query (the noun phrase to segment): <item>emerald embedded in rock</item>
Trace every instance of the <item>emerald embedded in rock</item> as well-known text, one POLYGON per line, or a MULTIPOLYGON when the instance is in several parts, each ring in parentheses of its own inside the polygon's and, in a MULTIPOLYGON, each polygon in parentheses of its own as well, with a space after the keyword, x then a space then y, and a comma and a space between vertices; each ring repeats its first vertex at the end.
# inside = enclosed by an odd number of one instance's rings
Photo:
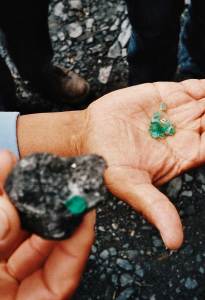
POLYGON ((88 207, 87 202, 85 197, 78 195, 76 195, 69 198, 65 201, 65 205, 70 213, 73 215, 79 215, 85 212, 87 208, 88 207))

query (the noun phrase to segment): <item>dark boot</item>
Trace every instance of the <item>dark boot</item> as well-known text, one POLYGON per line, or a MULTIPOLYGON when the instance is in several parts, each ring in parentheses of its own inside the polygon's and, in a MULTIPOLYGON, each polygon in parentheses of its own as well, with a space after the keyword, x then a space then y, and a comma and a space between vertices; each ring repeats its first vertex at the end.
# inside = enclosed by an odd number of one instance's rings
POLYGON ((89 89, 88 83, 78 75, 68 70, 52 65, 53 51, 48 28, 48 10, 49 0, 24 0, 18 1, 6 0, 1 2, 0 7, 0 23, 6 36, 8 50, 13 60, 17 67, 22 78, 29 81, 34 89, 41 93, 46 98, 57 102, 61 101, 66 102, 71 105, 81 104, 82 100, 86 97, 89 89))

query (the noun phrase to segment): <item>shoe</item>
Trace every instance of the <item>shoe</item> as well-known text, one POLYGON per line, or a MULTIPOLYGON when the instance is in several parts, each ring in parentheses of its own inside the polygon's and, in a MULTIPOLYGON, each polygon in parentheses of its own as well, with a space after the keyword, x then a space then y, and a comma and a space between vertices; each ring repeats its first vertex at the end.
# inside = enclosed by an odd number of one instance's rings
POLYGON ((37 90, 45 97, 54 102, 59 102, 60 101, 67 104, 71 106, 79 106, 85 104, 90 88, 88 82, 78 75, 72 71, 58 66, 50 65, 44 69, 41 74, 38 78, 38 82, 31 82, 32 86, 37 87, 37 90))

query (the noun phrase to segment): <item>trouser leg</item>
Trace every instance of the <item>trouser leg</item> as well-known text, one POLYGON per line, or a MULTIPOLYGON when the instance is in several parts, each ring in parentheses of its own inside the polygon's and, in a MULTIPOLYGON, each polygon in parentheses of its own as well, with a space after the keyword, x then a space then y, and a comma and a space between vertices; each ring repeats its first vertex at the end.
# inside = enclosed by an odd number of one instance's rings
POLYGON ((193 74, 193 78, 201 78, 205 77, 205 2, 202 0, 192 0, 192 3, 189 9, 186 20, 183 30, 181 38, 180 65, 180 72, 186 74, 193 74))
POLYGON ((4 60, 0 57, 0 111, 8 111, 15 110, 16 98, 15 92, 16 94, 15 84, 9 69, 6 64, 4 60))
POLYGON ((184 6, 184 0, 127 0, 128 9, 130 21, 132 25, 133 30, 128 49, 128 57, 130 77, 130 84, 168 80, 172 79, 176 70, 177 64, 177 60, 178 42, 180 26, 180 16, 184 6))
POLYGON ((7 0, 2 0, 0 6, 0 13, 1 25, 6 37, 8 50, 21 75, 23 78, 31 81, 35 85, 41 84, 41 72, 43 68, 51 62, 53 54, 48 27, 48 10, 49 0, 23 0, 19 1, 7 0))

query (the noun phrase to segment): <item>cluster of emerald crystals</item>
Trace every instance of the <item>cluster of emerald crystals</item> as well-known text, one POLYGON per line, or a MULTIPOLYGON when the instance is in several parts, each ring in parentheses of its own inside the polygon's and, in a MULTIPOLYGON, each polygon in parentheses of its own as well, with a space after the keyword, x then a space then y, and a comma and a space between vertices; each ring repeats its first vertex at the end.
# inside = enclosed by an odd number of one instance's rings
POLYGON ((168 137, 166 136, 173 136, 176 132, 176 130, 174 126, 170 121, 165 118, 163 118, 163 116, 161 112, 157 112, 153 114, 150 125, 149 130, 151 137, 156 139, 168 137))
POLYGON ((87 211, 88 205, 86 199, 86 198, 80 195, 76 195, 69 197, 64 203, 67 209, 73 216, 77 216, 82 214, 87 211))

